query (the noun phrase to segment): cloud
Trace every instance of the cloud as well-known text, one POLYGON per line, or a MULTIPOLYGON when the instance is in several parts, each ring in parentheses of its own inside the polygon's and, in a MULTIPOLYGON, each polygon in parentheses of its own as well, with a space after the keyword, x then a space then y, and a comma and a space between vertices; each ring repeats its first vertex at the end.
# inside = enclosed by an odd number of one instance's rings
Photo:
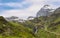
MULTIPOLYGON (((34 5, 32 1, 28 2, 27 0, 26 1, 21 3, 21 5, 26 3, 31 3, 31 7, 30 5, 29 7, 25 9, 21 9, 13 10, 15 9, 11 10, 7 10, 3 11, 1 15, 3 16, 18 16, 24 18, 30 16, 36 16, 37 11, 42 7, 41 5, 37 4, 34 3, 34 5), (8 15, 8 14, 9 14, 10 15, 8 15)), ((10 4, 12 3, 8 3, 3 5, 8 5, 12 7, 17 6, 15 7, 20 7, 20 3, 17 3, 13 4, 15 3, 10 4)), ((21 7, 22 7, 23 6, 21 6, 21 7)))
POLYGON ((6 17, 13 16, 17 16, 24 19, 27 18, 27 17, 32 15, 32 13, 31 13, 27 10, 6 10, 2 12, 3 14, 0 14, 2 16, 6 17), (5 12, 6 13, 4 13, 4 12, 5 12))
POLYGON ((2 11, 0 15, 7 17, 10 16, 17 16, 24 19, 28 17, 29 16, 36 16, 36 14, 40 9, 43 5, 47 4, 51 5, 51 7, 55 8, 59 6, 58 4, 57 6, 52 3, 60 1, 58 0, 51 0, 53 1, 49 0, 26 0, 20 3, 10 3, 0 4, 1 5, 7 5, 11 7, 18 7, 19 9, 16 9, 6 10, 2 11), (20 9, 21 8, 19 7, 24 8, 26 9, 20 9), (25 6, 24 7, 24 5, 25 5, 25 6), (26 8, 26 7, 27 7, 28 8, 26 8))

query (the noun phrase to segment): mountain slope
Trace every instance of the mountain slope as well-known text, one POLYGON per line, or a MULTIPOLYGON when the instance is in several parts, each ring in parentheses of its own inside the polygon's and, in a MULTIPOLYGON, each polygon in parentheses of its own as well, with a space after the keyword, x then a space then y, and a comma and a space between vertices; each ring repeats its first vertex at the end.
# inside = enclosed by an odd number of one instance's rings
POLYGON ((30 29, 29 31, 30 28, 25 27, 21 24, 19 23, 9 22, 4 19, 4 17, 0 16, 0 37, 3 38, 30 38, 28 37, 34 38, 33 34, 32 34, 30 29))
MULTIPOLYGON (((34 34, 36 32, 35 36, 36 35, 36 38, 60 38, 60 9, 58 8, 50 15, 49 16, 40 16, 41 17, 35 18, 36 19, 30 20, 30 24, 31 26, 34 25, 35 28, 33 29, 34 34), (34 29, 36 30, 34 31, 34 29), (31 25, 31 24, 33 24, 31 25), (37 28, 36 28, 37 27, 37 28), (36 32, 37 31, 37 32, 36 32)), ((28 23, 27 23, 28 24, 28 23)), ((28 26, 29 27, 29 26, 28 26)))
POLYGON ((53 12, 54 13, 48 16, 43 16, 37 17, 31 20, 28 20, 22 23, 16 22, 11 22, 13 21, 10 22, 9 20, 9 22, 5 20, 5 18, 1 16, 0 17, 0 38, 60 38, 60 8, 57 9, 53 12))

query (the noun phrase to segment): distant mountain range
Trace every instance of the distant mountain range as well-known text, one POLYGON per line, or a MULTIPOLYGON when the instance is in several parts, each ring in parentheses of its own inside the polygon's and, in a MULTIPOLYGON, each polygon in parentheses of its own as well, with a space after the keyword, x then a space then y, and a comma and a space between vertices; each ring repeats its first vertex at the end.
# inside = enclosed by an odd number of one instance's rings
POLYGON ((21 18, 14 16, 10 16, 12 17, 6 17, 5 19, 8 21, 20 22, 24 22, 26 20, 20 19, 21 18))

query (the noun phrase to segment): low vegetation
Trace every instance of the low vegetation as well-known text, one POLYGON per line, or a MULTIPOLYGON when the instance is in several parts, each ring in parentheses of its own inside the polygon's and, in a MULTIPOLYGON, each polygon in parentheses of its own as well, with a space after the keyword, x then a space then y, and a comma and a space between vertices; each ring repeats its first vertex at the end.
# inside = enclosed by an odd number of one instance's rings
POLYGON ((13 22, 13 21, 6 21, 5 18, 3 16, 0 16, 0 38, 60 38, 60 10, 58 9, 54 11, 54 13, 51 15, 50 16, 41 16, 37 18, 37 17, 31 20, 28 20, 22 23, 19 22, 13 22), (58 10, 58 11, 57 11, 58 10), (58 12, 58 13, 57 13, 58 12))

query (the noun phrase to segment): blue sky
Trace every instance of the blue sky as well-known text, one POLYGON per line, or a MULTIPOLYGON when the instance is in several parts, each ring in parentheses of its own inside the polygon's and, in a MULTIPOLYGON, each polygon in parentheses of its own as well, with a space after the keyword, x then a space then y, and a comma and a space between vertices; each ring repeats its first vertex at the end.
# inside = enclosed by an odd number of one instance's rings
POLYGON ((56 8, 60 6, 60 0, 51 0, 53 1, 49 0, 0 0, 0 16, 5 16, 6 17, 13 16, 17 16, 24 19, 30 16, 36 16, 37 11, 39 11, 42 6, 46 4, 52 5, 51 6, 52 8, 56 8))
POLYGON ((11 9, 25 9, 26 8, 29 7, 30 4, 29 3, 22 4, 22 7, 19 6, 23 1, 25 1, 25 0, 0 0, 0 3, 1 5, 0 5, 0 10, 11 10, 11 9), (11 5, 13 5, 11 6, 11 5), (17 4, 16 3, 17 3, 17 4), (9 4, 9 5, 8 5, 9 4), (16 4, 16 5, 15 4, 16 4))

